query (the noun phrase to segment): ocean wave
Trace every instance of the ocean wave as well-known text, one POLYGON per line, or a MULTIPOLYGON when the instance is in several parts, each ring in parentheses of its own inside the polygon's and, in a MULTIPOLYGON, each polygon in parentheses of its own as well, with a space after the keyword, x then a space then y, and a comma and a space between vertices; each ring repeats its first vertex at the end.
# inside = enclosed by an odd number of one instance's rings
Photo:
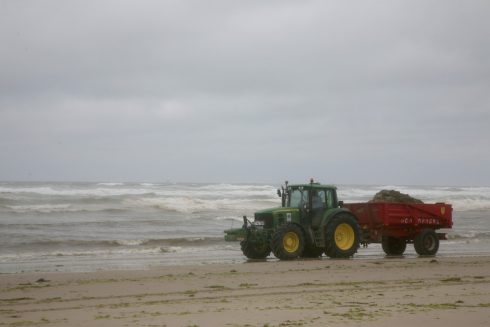
POLYGON ((85 248, 100 248, 137 247, 173 246, 188 247, 196 247, 216 245, 223 242, 223 237, 181 237, 179 238, 145 239, 127 239, 105 240, 76 240, 72 239, 64 240, 34 240, 30 242, 20 242, 15 244, 11 244, 11 246, 18 248, 38 250, 58 248, 70 249, 85 248))
POLYGON ((100 182, 102 183, 97 183, 97 185, 106 186, 121 186, 125 185, 124 183, 112 182, 100 182))
POLYGON ((211 190, 215 191, 224 190, 272 190, 278 188, 270 185, 243 184, 232 184, 222 183, 220 184, 210 184, 198 186, 197 189, 204 190, 211 190))
POLYGON ((432 187, 424 186, 407 186, 383 185, 381 186, 339 186, 338 191, 340 199, 346 202, 362 202, 370 200, 379 190, 386 189, 393 189, 420 199, 426 203, 435 203, 440 202, 452 204, 454 211, 461 211, 484 210, 490 210, 490 187, 450 187, 436 186, 432 187))
POLYGON ((210 237, 183 237, 181 238, 173 238, 151 239, 128 239, 109 241, 110 246, 130 246, 128 247, 144 246, 142 247, 148 246, 152 247, 156 246, 160 246, 189 247, 189 246, 196 247, 214 245, 222 242, 224 238, 210 237))
POLYGON ((447 234, 447 238, 450 240, 475 240, 490 239, 490 231, 455 231, 453 230, 447 234))
MULTIPOLYGON (((109 183, 116 186, 107 186, 108 183, 68 186, 61 185, 0 185, 0 208, 22 213, 37 212, 45 213, 58 212, 92 211, 92 207, 97 207, 94 211, 106 209, 128 209, 142 207, 185 213, 194 213, 203 211, 222 210, 253 211, 279 205, 279 200, 273 187, 269 185, 242 185, 222 184, 200 185, 161 185, 144 183, 136 184, 109 183)), ((455 211, 490 210, 490 188, 486 187, 413 187, 384 185, 386 186, 338 186, 339 199, 348 202, 362 202, 367 201, 373 197, 375 193, 381 189, 395 189, 421 199, 426 203, 443 202, 452 204, 455 211)))
POLYGON ((166 246, 195 247, 208 246, 213 245, 220 244, 224 241, 222 237, 184 237, 182 238, 158 239, 150 239, 143 242, 142 245, 161 245, 166 246))
POLYGON ((270 201, 258 201, 254 199, 229 199, 225 198, 221 199, 206 199, 186 197, 174 197, 170 198, 158 197, 143 197, 141 198, 137 198, 125 199, 124 204, 128 207, 150 207, 162 210, 184 213, 196 213, 205 211, 226 210, 253 210, 277 205, 277 203, 270 201))
POLYGON ((153 248, 130 248, 108 249, 76 250, 78 249, 62 249, 54 251, 38 252, 26 252, 11 254, 13 253, 5 254, 0 254, 0 263, 14 263, 18 261, 22 262, 29 261, 33 262, 41 260, 57 258, 61 259, 68 257, 89 257, 96 258, 99 260, 103 260, 108 257, 113 258, 116 256, 126 256, 124 255, 132 256, 137 255, 138 257, 142 255, 161 254, 181 252, 186 250, 178 247, 170 247, 166 248, 158 247, 153 248))
POLYGON ((455 211, 476 211, 489 210, 490 208, 490 199, 486 198, 457 198, 459 199, 455 199, 447 201, 447 203, 451 203, 455 211))
POLYGON ((69 208, 72 207, 68 204, 44 204, 40 205, 7 205, 2 207, 8 209, 12 212, 19 213, 36 212, 41 213, 64 212, 77 211, 77 209, 69 208))
POLYGON ((109 188, 105 187, 89 189, 57 189, 50 187, 38 187, 18 188, 0 187, 0 193, 21 194, 25 193, 30 194, 34 194, 50 196, 89 196, 105 197, 127 195, 141 195, 154 193, 152 191, 147 189, 129 188, 109 188))
POLYGON ((148 196, 171 197, 208 198, 276 198, 275 189, 270 186, 245 186, 241 185, 235 186, 231 185, 221 186, 210 185, 206 186, 168 185, 160 185, 144 183, 132 185, 112 183, 99 183, 91 186, 83 185, 79 186, 75 185, 70 187, 65 185, 45 186, 33 185, 35 186, 0 186, 0 194, 8 194, 12 196, 19 195, 46 196, 69 197, 100 198, 130 196, 148 196))
POLYGON ((217 216, 213 218, 215 219, 213 220, 220 221, 234 221, 243 222, 243 216, 217 216))
POLYGON ((99 213, 103 212, 110 213, 125 212, 126 210, 122 208, 115 208, 107 207, 103 208, 83 207, 76 207, 70 204, 43 204, 39 205, 0 205, 0 208, 2 211, 14 214, 37 213, 41 214, 58 213, 56 214, 65 213, 93 213, 97 212, 99 213))

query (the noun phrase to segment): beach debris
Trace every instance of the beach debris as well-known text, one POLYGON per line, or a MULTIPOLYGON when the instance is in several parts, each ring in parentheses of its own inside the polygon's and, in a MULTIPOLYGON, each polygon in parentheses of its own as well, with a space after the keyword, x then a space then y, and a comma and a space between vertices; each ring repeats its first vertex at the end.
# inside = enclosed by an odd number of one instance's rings
POLYGON ((423 204, 423 201, 422 201, 407 194, 405 194, 395 190, 382 190, 375 194, 375 195, 372 200, 368 201, 370 202, 379 203, 416 203, 423 204))
POLYGON ((460 282, 463 280, 459 277, 451 277, 449 278, 441 279, 441 282, 460 282))
POLYGON ((40 279, 36 280, 36 283, 45 283, 50 281, 43 278, 38 278, 40 279))

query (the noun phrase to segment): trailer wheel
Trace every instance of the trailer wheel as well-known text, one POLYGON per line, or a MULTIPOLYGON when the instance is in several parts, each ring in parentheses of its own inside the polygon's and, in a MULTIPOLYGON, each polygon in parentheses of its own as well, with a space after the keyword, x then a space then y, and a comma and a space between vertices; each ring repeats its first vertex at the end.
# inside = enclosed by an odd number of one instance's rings
POLYGON ((271 246, 273 254, 278 258, 284 260, 289 260, 294 259, 302 255, 305 247, 305 238, 302 231, 300 227, 294 224, 287 224, 280 227, 274 234, 271 241, 271 246))
POLYGON ((252 259, 263 259, 269 256, 271 252, 271 250, 268 244, 262 244, 251 242, 245 240, 240 243, 242 252, 247 258, 252 259))
POLYGON ((402 238, 393 237, 387 236, 383 236, 382 239, 382 247, 384 251, 387 255, 401 255, 405 252, 406 248, 406 240, 402 238))
POLYGON ((414 241, 414 247, 416 251, 419 255, 434 255, 437 253, 439 246, 439 239, 436 234, 434 230, 430 229, 425 229, 415 236, 414 241))
POLYGON ((341 215, 334 216, 327 225, 325 232, 326 246, 325 251, 326 255, 332 258, 347 258, 352 256, 358 251, 360 238, 359 225, 353 216, 346 214, 339 214, 341 215))

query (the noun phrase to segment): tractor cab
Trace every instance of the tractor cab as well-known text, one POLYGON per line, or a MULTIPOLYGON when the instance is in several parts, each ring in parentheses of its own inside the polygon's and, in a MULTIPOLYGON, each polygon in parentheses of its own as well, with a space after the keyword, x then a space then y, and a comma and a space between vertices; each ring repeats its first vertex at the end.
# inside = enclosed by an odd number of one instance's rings
POLYGON ((288 185, 287 181, 283 187, 277 191, 282 200, 282 208, 295 208, 299 209, 300 216, 303 224, 314 224, 316 220, 320 220, 324 213, 329 209, 337 208, 340 204, 337 199, 336 187, 329 185, 323 185, 312 181, 308 184, 288 185))

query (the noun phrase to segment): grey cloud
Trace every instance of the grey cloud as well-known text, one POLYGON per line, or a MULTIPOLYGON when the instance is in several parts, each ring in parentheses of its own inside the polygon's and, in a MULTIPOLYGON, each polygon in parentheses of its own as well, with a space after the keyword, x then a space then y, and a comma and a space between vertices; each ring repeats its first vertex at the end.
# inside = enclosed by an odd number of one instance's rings
POLYGON ((490 83, 488 3, 484 1, 461 2, 457 1, 398 1, 342 3, 333 1, 210 1, 126 1, 42 2, 4 1, 0 8, 0 38, 5 49, 0 57, 0 149, 3 153, 0 179, 109 180, 244 181, 275 181, 292 175, 298 179, 313 175, 341 183, 375 183, 490 184, 490 177, 483 167, 489 163, 489 92, 490 83))

